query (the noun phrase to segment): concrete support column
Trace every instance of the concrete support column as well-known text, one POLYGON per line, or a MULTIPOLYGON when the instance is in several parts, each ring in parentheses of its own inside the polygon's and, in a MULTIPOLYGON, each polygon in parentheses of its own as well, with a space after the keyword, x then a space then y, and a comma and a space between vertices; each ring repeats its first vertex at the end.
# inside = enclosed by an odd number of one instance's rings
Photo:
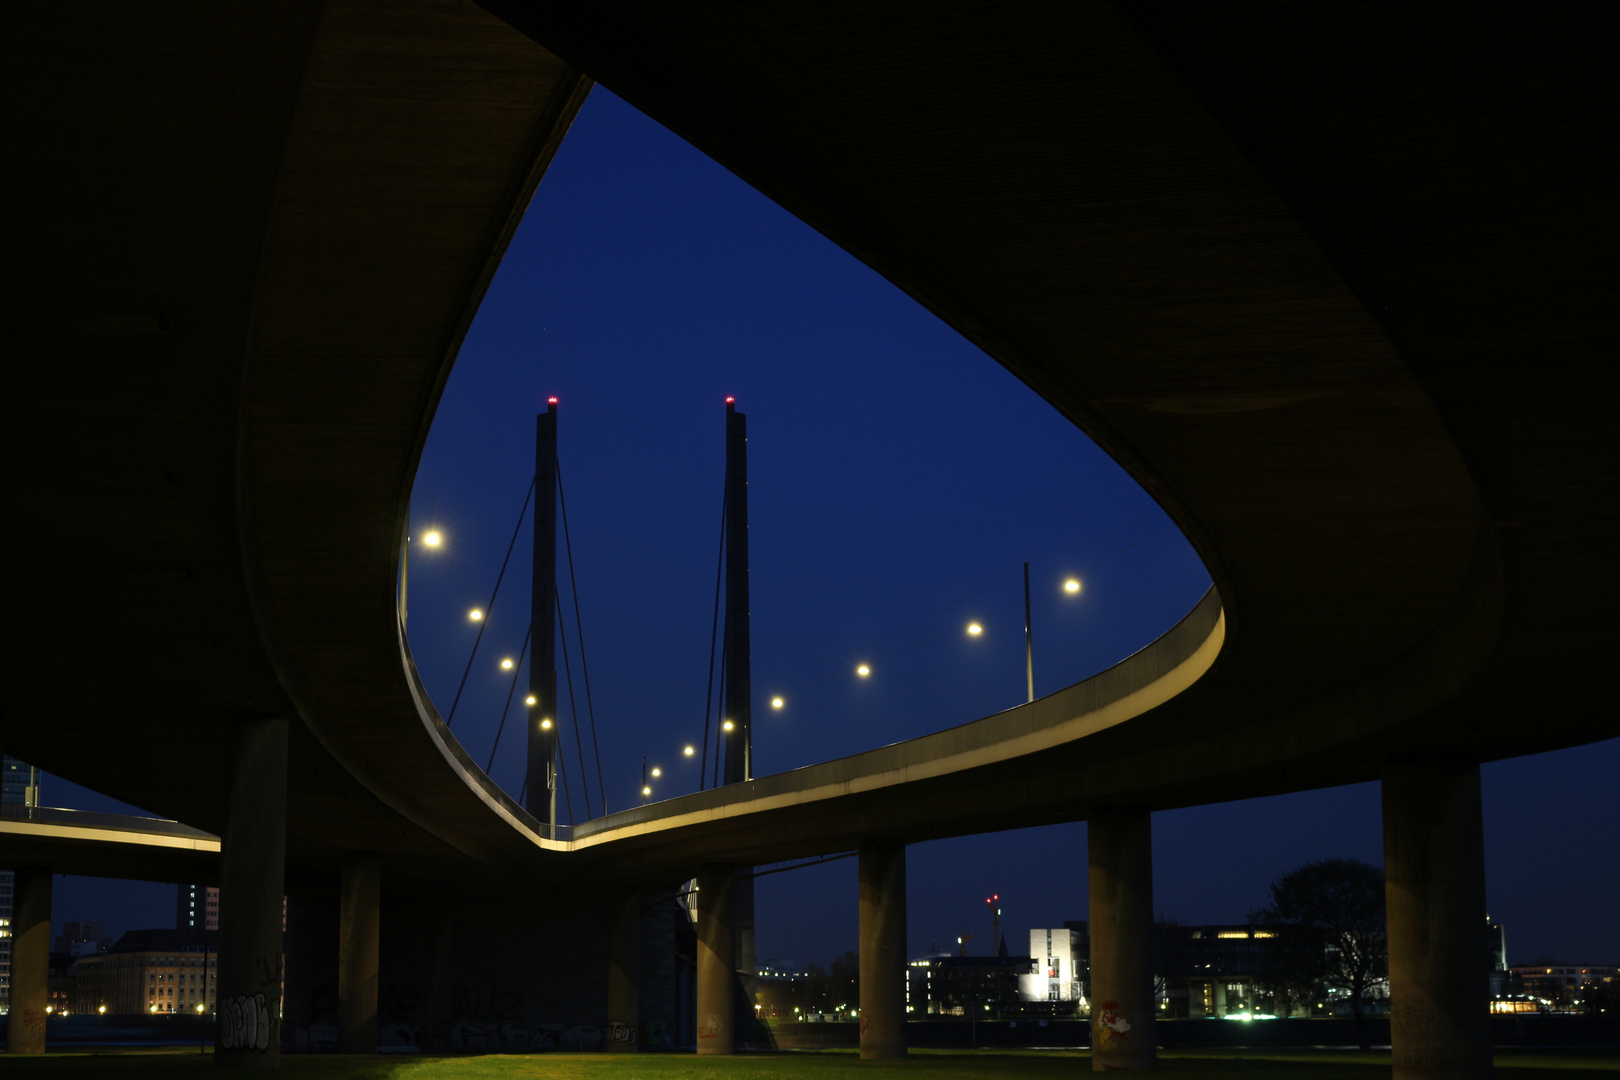
POLYGON ((628 891, 618 896, 610 917, 608 949, 607 1013, 609 1024, 607 1050, 617 1052, 634 1052, 638 1051, 641 901, 639 892, 628 891))
POLYGON ((18 868, 14 873, 10 975, 10 1001, 8 1021, 8 1045, 10 1054, 43 1054, 46 1049, 46 1025, 48 996, 52 890, 51 871, 46 868, 18 868))
POLYGON ((1092 981, 1091 1020, 1093 1070, 1097 1071, 1121 1069, 1149 1070, 1156 1066, 1154 1021, 1151 827, 1149 810, 1116 808, 1097 811, 1088 821, 1091 967, 1092 981))
POLYGON ((904 1057, 907 1052, 905 1000, 906 983, 906 886, 904 842, 896 840, 870 840, 861 842, 858 855, 859 879, 860 1054, 863 1059, 904 1057))
POLYGON ((1385 769, 1382 779, 1387 924, 1391 993, 1391 1039, 1395 1080, 1475 1080, 1493 1074, 1489 1026, 1484 857, 1480 782, 1477 762, 1404 763, 1385 769))
POLYGON ((374 852, 352 852, 345 856, 342 868, 339 922, 338 994, 339 1000, 339 1050, 345 1053, 373 1053, 377 1046, 380 943, 380 856, 374 852))
POLYGON ((697 1052, 701 1055, 734 1053, 735 1037, 733 1009, 736 979, 734 969, 733 903, 734 869, 728 865, 705 865, 697 873, 697 913, 696 1002, 697 1052))
POLYGON ((288 736, 287 721, 279 717, 241 723, 228 783, 227 817, 221 848, 220 940, 216 1065, 223 1068, 278 1069, 279 1057, 288 736))

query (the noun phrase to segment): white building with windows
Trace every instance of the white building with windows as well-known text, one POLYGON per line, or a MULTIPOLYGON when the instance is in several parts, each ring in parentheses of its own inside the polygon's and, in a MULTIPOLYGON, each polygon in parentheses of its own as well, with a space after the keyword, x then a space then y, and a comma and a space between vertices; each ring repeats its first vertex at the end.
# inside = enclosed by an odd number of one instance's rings
POLYGON ((1029 954, 1033 962, 1031 973, 1019 976, 1019 997, 1024 1001, 1080 1002, 1084 997, 1084 975, 1079 932, 1068 929, 1032 929, 1029 933, 1029 954))

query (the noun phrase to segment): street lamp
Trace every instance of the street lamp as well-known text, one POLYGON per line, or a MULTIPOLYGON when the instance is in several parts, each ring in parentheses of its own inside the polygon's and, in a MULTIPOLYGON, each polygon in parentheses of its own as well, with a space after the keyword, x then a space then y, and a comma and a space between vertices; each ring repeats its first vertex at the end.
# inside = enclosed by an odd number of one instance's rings
MULTIPOLYGON (((402 626, 406 621, 408 610, 407 602, 410 538, 408 520, 407 527, 402 537, 398 605, 398 613, 402 626)), ((422 545, 430 549, 435 549, 441 546, 444 538, 440 530, 431 527, 422 537, 422 545)))
POLYGON ((966 628, 966 632, 971 636, 979 636, 983 630, 982 626, 976 622, 972 622, 966 628))
POLYGON ((781 710, 785 705, 785 700, 780 696, 776 696, 771 699, 770 704, 773 709, 781 710))
POLYGON ((870 667, 865 664, 861 664, 856 669, 856 674, 860 677, 865 678, 869 676, 871 671, 870 667))
MULTIPOLYGON (((1026 679, 1027 701, 1034 702, 1032 631, 1030 583, 1028 562, 1023 563, 1026 650, 1026 679)), ((1080 593, 1082 585, 1078 578, 1070 577, 1063 582, 1063 591, 1072 596, 1080 593)))

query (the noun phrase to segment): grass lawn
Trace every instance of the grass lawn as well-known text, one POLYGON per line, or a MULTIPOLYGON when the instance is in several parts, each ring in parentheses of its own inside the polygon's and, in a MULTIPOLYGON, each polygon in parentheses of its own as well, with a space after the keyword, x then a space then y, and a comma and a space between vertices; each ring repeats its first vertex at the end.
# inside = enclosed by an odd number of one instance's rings
MULTIPOLYGON (((699 1059, 692 1055, 533 1054, 456 1057, 307 1055, 283 1057, 282 1074, 294 1080, 696 1080, 808 1080, 849 1075, 936 1080, 1056 1080, 1090 1073, 1090 1056, 1085 1051, 913 1051, 908 1060, 861 1062, 854 1051, 796 1052, 699 1059)), ((1158 1070, 1180 1080, 1386 1080, 1390 1073, 1389 1053, 1330 1051, 1208 1051, 1161 1051, 1158 1070)), ((6 1080, 164 1080, 214 1074, 211 1053, 135 1051, 0 1058, 6 1080)), ((1620 1051, 1523 1052, 1499 1051, 1495 1062, 1510 1080, 1572 1080, 1569 1071, 1599 1070, 1620 1074, 1620 1051)))

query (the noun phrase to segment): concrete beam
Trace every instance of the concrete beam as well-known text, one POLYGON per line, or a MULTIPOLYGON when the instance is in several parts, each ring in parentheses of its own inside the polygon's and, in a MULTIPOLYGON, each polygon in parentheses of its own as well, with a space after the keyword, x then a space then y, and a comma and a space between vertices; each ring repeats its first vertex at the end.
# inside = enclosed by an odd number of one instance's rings
POLYGON ((226 825, 221 846, 220 942, 216 1064, 222 1068, 265 1070, 279 1068, 280 995, 282 960, 288 730, 285 718, 243 721, 238 731, 229 784, 226 825))
POLYGON ((340 911, 338 988, 339 1004, 339 1050, 345 1053, 372 1053, 377 1045, 378 1015, 378 976, 380 952, 380 857, 374 852, 354 852, 345 857, 342 868, 340 911))
POLYGON ((1156 1067, 1152 957, 1153 933, 1152 902, 1151 816, 1145 808, 1099 810, 1088 819, 1091 966, 1092 987, 1091 1014, 1093 1071, 1125 1069, 1148 1070, 1156 1067))
POLYGON ((734 995, 735 987, 733 917, 734 867, 724 864, 709 864, 699 869, 696 880, 697 928, 696 995, 697 1052, 701 1055, 732 1054, 735 1048, 734 995))
POLYGON ((14 873, 8 1033, 8 1049, 11 1054, 43 1054, 46 1049, 46 1008, 48 1001, 52 874, 49 868, 18 868, 14 873))
POLYGON ((1472 761, 1403 763, 1385 769, 1382 781, 1387 921, 1391 993, 1391 1039, 1395 1080, 1476 1080, 1492 1075, 1488 1004, 1484 854, 1479 767, 1472 761))
POLYGON ((861 843, 858 858, 859 895, 860 1053, 863 1059, 905 1057, 907 1052, 905 999, 906 959, 906 889, 905 844, 898 840, 872 840, 861 843))

